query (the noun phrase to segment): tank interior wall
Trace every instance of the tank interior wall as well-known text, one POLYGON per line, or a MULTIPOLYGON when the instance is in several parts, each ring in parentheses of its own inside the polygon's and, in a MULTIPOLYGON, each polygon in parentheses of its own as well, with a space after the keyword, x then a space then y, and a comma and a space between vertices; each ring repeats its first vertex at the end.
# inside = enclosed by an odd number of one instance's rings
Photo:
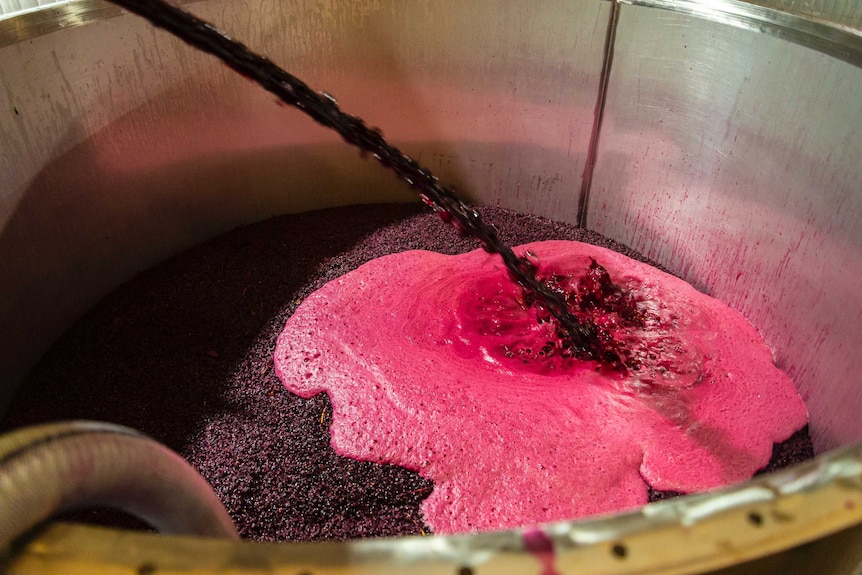
POLYGON ((862 389, 860 385, 862 332, 862 96, 862 68, 776 36, 653 8, 621 5, 598 151, 587 216, 587 226, 632 246, 739 311, 757 327, 775 353, 777 364, 791 375, 810 409, 812 436, 818 452, 862 439, 862 389))
MULTIPOLYGON (((861 439, 858 347, 862 314, 862 202, 860 169, 862 68, 775 37, 662 10, 593 0, 559 0, 537 7, 513 0, 486 4, 447 1, 402 3, 295 0, 288 2, 205 0, 184 4, 311 84, 334 95, 345 110, 360 116, 470 199, 576 222, 600 89, 609 25, 617 23, 586 225, 638 248, 698 286, 748 314, 777 352, 778 362, 793 374, 811 408, 814 437, 820 450, 861 439)), ((92 21, 43 34, 0 26, 0 139, 0 326, 1 406, 53 340, 100 297, 135 274, 181 250, 238 225, 281 214, 350 203, 415 200, 411 191, 295 110, 274 105, 273 97, 164 33, 101 2, 83 0, 44 15, 92 21)))

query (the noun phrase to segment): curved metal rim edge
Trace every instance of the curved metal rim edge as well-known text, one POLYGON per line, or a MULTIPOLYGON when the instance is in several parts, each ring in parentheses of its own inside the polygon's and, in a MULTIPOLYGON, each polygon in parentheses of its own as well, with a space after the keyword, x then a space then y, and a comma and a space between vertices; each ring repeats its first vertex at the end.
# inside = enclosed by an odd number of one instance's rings
MULTIPOLYGON (((97 21, 104 20, 124 14, 125 10, 105 0, 76 0, 65 4, 50 5, 0 19, 0 48, 26 41, 58 30, 80 26, 97 21)), ((181 5, 194 3, 201 0, 172 0, 173 4, 181 5)))
POLYGON ((746 30, 768 34, 798 44, 844 61, 858 67, 862 67, 862 31, 839 24, 740 0, 617 0, 620 4, 660 9, 729 25, 746 30))
MULTIPOLYGON (((693 16, 779 37, 837 58, 862 68, 862 32, 839 24, 769 7, 767 3, 756 4, 740 0, 615 0, 620 4, 661 9, 693 16)), ((77 0, 64 4, 51 6, 0 19, 0 48, 37 37, 61 29, 74 27, 120 15, 126 11, 104 0, 77 0)), ((175 4, 190 4, 202 0, 173 0, 175 4)))

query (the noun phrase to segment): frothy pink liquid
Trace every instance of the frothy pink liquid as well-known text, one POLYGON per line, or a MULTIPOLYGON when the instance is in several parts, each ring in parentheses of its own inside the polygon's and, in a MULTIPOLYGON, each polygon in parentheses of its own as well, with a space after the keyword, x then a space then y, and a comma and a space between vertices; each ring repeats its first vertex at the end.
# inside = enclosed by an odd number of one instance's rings
POLYGON ((609 250, 577 242, 549 241, 519 247, 539 255, 539 273, 563 278, 584 276, 594 258, 608 271, 614 283, 624 287, 639 315, 634 324, 611 312, 599 318, 637 361, 638 370, 623 371, 568 357, 554 346, 553 328, 536 322, 536 311, 522 305, 520 291, 508 280, 499 259, 480 250, 455 257, 417 250, 379 258, 324 286, 303 302, 280 335, 275 354, 276 372, 289 390, 305 398, 326 391, 333 404, 332 445, 339 454, 364 460, 392 463, 416 470, 436 485, 422 506, 427 523, 438 533, 477 531, 571 519, 633 508, 647 502, 647 483, 656 489, 695 492, 746 480, 769 461, 773 443, 783 441, 807 422, 807 411, 788 376, 774 366, 770 352, 752 326, 728 306, 700 293, 681 280, 609 250))

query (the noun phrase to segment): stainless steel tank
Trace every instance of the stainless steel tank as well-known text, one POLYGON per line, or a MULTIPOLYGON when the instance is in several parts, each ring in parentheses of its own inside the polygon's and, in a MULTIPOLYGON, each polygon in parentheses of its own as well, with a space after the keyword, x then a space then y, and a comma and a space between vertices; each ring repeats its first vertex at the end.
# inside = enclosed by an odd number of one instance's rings
MULTIPOLYGON (((200 0, 183 4, 339 101, 344 109, 384 128, 386 136, 474 200, 581 224, 632 246, 743 313, 758 327, 808 404, 817 460, 725 490, 649 505, 636 513, 549 526, 544 531, 555 551, 554 568, 561 573, 860 573, 862 557, 862 233, 862 5, 852 2, 697 0, 555 0, 545 3, 363 0, 200 0)), ((358 202, 413 200, 410 192, 298 112, 275 105, 271 96, 160 30, 100 0, 78 0, 0 20, 0 406, 6 402, 55 338, 100 297, 139 271, 224 230, 273 215, 358 202)), ((541 572, 542 562, 529 533, 511 531, 470 536, 418 538, 315 545, 246 544, 133 534, 57 524, 39 531, 6 566, 13 572, 167 572, 269 569, 277 573, 382 572, 472 573, 541 572)))

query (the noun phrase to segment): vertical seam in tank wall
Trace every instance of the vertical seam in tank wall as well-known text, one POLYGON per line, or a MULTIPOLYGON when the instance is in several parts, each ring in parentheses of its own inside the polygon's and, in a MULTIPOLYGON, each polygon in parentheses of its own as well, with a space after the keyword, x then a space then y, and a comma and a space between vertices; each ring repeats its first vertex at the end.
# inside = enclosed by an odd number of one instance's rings
POLYGON ((609 80, 613 58, 616 32, 619 17, 620 5, 617 1, 612 1, 609 16, 609 20, 605 40, 602 65, 594 115, 594 120, 583 174, 578 206, 577 225, 584 228, 587 226, 588 204, 597 157, 598 146, 604 112, 609 80))

